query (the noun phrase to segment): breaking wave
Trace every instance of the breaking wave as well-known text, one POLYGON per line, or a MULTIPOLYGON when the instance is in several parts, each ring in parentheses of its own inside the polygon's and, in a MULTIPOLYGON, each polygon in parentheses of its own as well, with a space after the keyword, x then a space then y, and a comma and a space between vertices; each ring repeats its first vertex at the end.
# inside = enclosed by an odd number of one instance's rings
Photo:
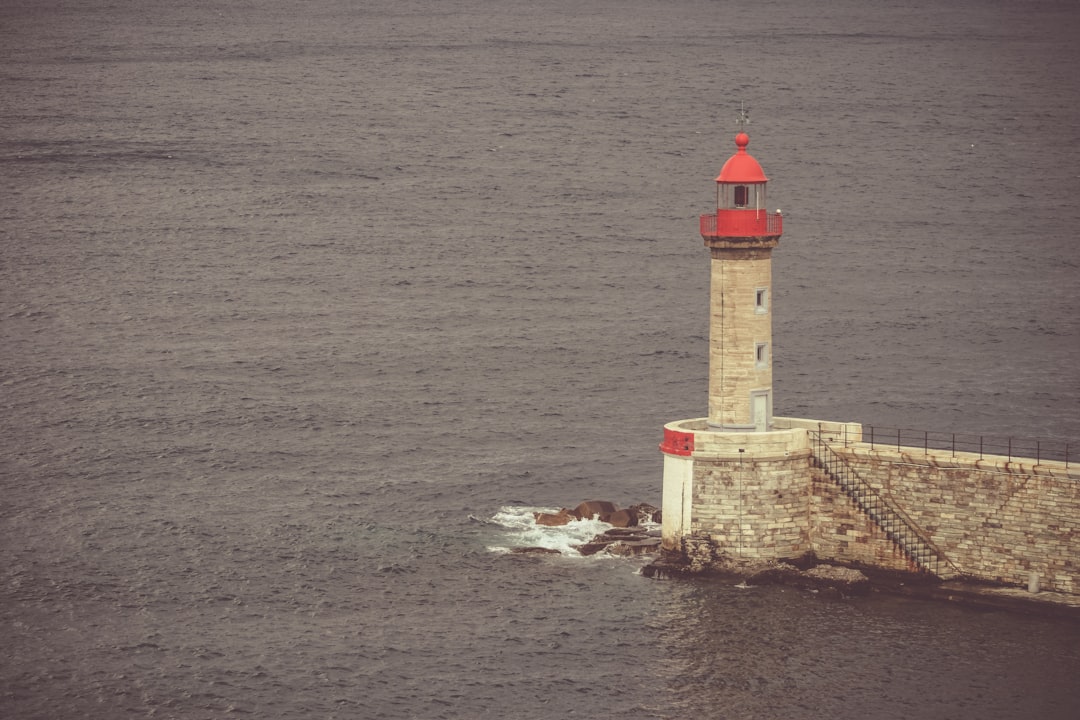
MULTIPOLYGON (((557 513, 560 509, 548 507, 504 506, 490 518, 490 522, 503 529, 502 537, 503 543, 488 546, 489 551, 499 553, 513 552, 515 548, 531 547, 558 551, 562 556, 583 557, 577 548, 613 528, 612 524, 595 519, 570 521, 567 525, 554 527, 538 525, 535 520, 535 513, 557 513)), ((642 523, 643 530, 658 526, 652 523, 642 523)))

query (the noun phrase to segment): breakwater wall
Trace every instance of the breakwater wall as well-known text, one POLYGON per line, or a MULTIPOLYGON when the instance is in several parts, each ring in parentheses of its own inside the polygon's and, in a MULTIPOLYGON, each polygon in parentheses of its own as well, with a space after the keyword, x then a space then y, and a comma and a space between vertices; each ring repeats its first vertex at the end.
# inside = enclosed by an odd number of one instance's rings
MULTIPOLYGON (((865 442, 830 443, 831 451, 862 481, 897 508, 918 534, 938 551, 945 566, 961 576, 1016 585, 1028 585, 1035 574, 1040 588, 1073 594, 1080 593, 1080 467, 1061 462, 917 448, 871 446, 865 442)), ((912 562, 818 462, 811 469, 810 517, 812 546, 817 555, 899 569, 911 567, 912 562)))
POLYGON ((1034 581, 1041 589, 1080 595, 1080 467, 1077 463, 867 443, 858 425, 776 417, 776 433, 757 434, 765 445, 757 448, 755 434, 730 435, 709 432, 696 420, 670 424, 671 431, 687 434, 680 455, 665 450, 664 548, 680 549, 686 537, 707 541, 724 553, 748 558, 785 559, 812 552, 821 560, 908 571, 925 571, 943 578, 961 577, 1027 587, 1034 581))

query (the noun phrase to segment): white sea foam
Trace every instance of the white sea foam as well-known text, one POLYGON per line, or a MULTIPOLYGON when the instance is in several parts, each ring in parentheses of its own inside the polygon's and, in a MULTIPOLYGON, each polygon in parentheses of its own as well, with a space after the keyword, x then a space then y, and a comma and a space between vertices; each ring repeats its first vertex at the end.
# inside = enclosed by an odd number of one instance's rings
POLYGON ((505 529, 506 544, 488 547, 493 552, 508 552, 517 547, 538 547, 560 551, 562 555, 581 556, 576 547, 588 542, 594 537, 612 528, 611 524, 597 520, 575 520, 563 526, 552 527, 537 525, 534 513, 540 512, 551 513, 559 512, 557 508, 540 507, 507 506, 502 508, 491 518, 494 523, 505 529))

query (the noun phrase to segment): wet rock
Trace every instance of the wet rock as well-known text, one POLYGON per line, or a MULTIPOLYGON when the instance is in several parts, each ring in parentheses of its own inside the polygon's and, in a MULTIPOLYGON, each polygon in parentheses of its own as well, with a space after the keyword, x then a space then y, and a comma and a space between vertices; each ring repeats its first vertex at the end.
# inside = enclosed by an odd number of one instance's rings
POLYGON ((628 540, 619 540, 607 546, 606 551, 610 554, 618 556, 633 556, 649 554, 659 551, 661 542, 660 538, 644 538, 646 539, 628 540))
MULTIPOLYGON (((654 526, 645 528, 641 523, 649 523, 659 516, 659 510, 654 506, 642 503, 620 510, 614 502, 599 500, 590 500, 581 503, 572 510, 564 508, 555 513, 533 513, 537 525, 552 527, 566 525, 573 521, 598 519, 613 526, 603 533, 574 548, 583 555, 592 555, 603 552, 621 556, 633 556, 657 552, 660 547, 660 530, 654 526)), ((514 552, 533 552, 527 548, 518 548, 514 552)))
POLYGON ((621 556, 630 556, 647 554, 659 551, 661 541, 659 530, 646 530, 642 528, 612 528, 601 534, 594 537, 590 542, 575 547, 582 555, 592 555, 601 552, 621 556))
POLYGON ((639 521, 643 520, 658 524, 662 523, 662 517, 661 510, 647 503, 639 503, 628 508, 637 514, 639 521))
POLYGON ((529 546, 527 547, 517 547, 512 549, 511 552, 515 554, 560 554, 560 551, 556 549, 536 546, 529 546))
POLYGON ((534 513, 535 521, 537 525, 553 527, 566 525, 570 522, 578 519, 574 512, 562 507, 558 513, 534 513))
POLYGON ((621 538, 631 536, 651 536, 660 537, 659 530, 648 530, 639 526, 629 528, 613 527, 604 532, 603 536, 615 538, 621 538))
POLYGON ((606 550, 612 543, 603 541, 594 541, 573 547, 580 553, 585 556, 590 556, 606 550))
POLYGON ((785 561, 740 558, 719 550, 706 541, 696 542, 694 538, 684 540, 683 553, 662 553, 660 558, 642 570, 646 577, 665 577, 706 573, 740 578, 748 585, 780 584, 817 591, 826 590, 846 595, 859 594, 870 590, 871 580, 860 570, 849 567, 820 564, 810 555, 785 561))
POLYGON ((780 562, 769 568, 756 572, 746 579, 748 584, 781 584, 816 591, 829 591, 847 595, 862 594, 870 589, 870 579, 861 572, 853 568, 828 565, 818 565, 803 571, 791 564, 780 562))
POLYGON ((611 524, 617 528, 626 528, 638 526, 639 519, 636 510, 631 508, 627 509, 617 510, 607 515, 601 516, 602 520, 611 524))
POLYGON ((854 568, 828 565, 819 565, 804 572, 804 576, 817 584, 824 584, 848 593, 861 592, 868 588, 870 584, 870 579, 860 571, 854 568))
POLYGON ((574 510, 573 513, 578 519, 591 519, 596 518, 613 513, 619 508, 613 503, 606 501, 591 500, 580 503, 574 510))
POLYGON ((753 585, 776 584, 784 584, 793 585, 798 584, 798 579, 801 572, 797 568, 792 565, 780 562, 781 563, 771 564, 750 574, 746 579, 747 583, 753 585))

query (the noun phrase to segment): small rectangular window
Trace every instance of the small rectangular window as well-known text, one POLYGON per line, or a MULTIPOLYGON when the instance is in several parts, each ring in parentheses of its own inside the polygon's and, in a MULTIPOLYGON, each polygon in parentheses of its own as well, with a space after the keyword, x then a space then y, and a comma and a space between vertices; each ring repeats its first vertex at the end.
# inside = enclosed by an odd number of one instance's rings
POLYGON ((756 351, 755 364, 757 368, 764 368, 768 366, 768 343, 756 343, 756 351))
POLYGON ((767 288, 757 288, 755 291, 755 314, 764 314, 768 312, 768 292, 767 288))
POLYGON ((734 187, 734 205, 737 207, 746 207, 748 204, 748 186, 740 185, 734 187))

